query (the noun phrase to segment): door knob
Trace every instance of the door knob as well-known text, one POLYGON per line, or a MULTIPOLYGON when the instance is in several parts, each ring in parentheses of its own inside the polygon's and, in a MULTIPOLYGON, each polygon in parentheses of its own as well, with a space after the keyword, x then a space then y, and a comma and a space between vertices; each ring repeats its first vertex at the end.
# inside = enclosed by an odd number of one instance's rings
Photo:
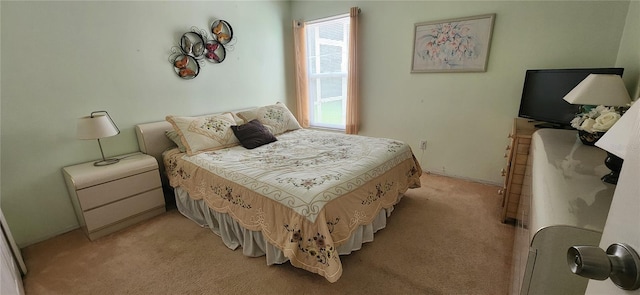
POLYGON ((603 280, 610 278, 615 285, 625 290, 635 290, 640 288, 640 258, 635 250, 626 244, 620 243, 616 243, 611 245, 607 248, 606 252, 597 246, 573 246, 568 249, 567 254, 567 262, 570 268, 573 273, 590 279, 603 280))

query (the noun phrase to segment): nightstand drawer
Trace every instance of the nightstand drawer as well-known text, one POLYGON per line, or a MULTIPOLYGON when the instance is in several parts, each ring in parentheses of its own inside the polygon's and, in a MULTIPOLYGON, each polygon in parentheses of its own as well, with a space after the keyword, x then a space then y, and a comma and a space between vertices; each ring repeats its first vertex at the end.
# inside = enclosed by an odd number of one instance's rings
POLYGON ((153 170, 144 173, 94 186, 76 191, 78 198, 83 211, 89 210, 142 192, 161 187, 160 179, 158 170, 153 170))
POLYGON ((90 232, 100 228, 114 223, 143 212, 159 207, 164 207, 164 198, 161 187, 114 203, 112 203, 92 210, 86 211, 84 215, 87 229, 90 232))

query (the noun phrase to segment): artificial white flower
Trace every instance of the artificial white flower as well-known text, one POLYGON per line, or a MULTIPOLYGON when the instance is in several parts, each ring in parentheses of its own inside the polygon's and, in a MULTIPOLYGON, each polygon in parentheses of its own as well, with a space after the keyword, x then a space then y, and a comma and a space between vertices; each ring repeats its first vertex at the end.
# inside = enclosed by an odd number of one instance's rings
POLYGON ((628 108, 617 107, 608 107, 601 105, 599 105, 579 114, 570 122, 572 127, 578 130, 585 131, 589 133, 605 132, 614 125, 621 116, 621 111, 622 113, 628 108))
POLYGON ((576 129, 578 129, 582 123, 583 119, 582 117, 578 116, 577 116, 570 122, 572 127, 576 129))
POLYGON ((602 114, 595 119, 595 123, 592 125, 592 129, 597 132, 605 132, 608 130, 620 119, 621 115, 615 112, 607 112, 602 114))
POLYGON ((594 133, 595 132, 593 128, 593 127, 596 122, 595 120, 590 118, 586 118, 582 123, 580 126, 581 129, 590 133, 594 133))

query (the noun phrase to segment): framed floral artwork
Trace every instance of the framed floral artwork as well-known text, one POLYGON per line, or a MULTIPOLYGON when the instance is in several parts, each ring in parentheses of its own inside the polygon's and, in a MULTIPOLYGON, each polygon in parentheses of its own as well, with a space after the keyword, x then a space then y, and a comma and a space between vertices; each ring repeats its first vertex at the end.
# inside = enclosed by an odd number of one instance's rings
POLYGON ((427 72, 486 72, 495 14, 485 14, 476 16, 419 23, 415 24, 415 31, 411 73, 427 72))

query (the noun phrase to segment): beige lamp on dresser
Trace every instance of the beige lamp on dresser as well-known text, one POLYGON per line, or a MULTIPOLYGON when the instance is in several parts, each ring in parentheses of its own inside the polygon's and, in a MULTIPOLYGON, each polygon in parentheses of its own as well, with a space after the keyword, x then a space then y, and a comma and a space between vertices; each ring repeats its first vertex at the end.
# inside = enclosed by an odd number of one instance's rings
POLYGON ((110 116, 107 111, 94 111, 89 116, 83 117, 78 119, 76 137, 79 139, 96 139, 99 145, 102 157, 102 160, 94 162, 94 166, 103 166, 117 163, 120 159, 114 158, 105 159, 100 139, 102 138, 114 136, 120 133, 120 131, 110 116))
MULTIPOLYGON (((626 107, 632 102, 621 76, 617 75, 599 74, 590 74, 566 95, 562 98, 566 101, 572 104, 583 105, 597 105, 619 107, 626 107)), ((623 161, 616 153, 607 152, 606 165, 612 171, 600 178, 607 183, 616 184, 623 161)), ((597 128, 599 117, 592 121, 595 123, 591 129, 597 128)), ((595 130, 605 132, 608 130, 595 130)), ((615 122, 615 120, 610 120, 610 122, 615 122)), ((621 116, 616 114, 618 118, 621 116)))
MULTIPOLYGON (((62 169, 67 188, 73 204, 79 224, 90 239, 93 240, 165 212, 165 205, 158 167, 158 163, 154 157, 140 153, 136 153, 105 159, 101 144, 100 145, 102 160, 65 167, 62 169)), ((118 134, 117 128, 110 118, 94 119, 95 112, 89 117, 80 118, 78 126, 78 137, 84 139, 97 139, 118 134)))

